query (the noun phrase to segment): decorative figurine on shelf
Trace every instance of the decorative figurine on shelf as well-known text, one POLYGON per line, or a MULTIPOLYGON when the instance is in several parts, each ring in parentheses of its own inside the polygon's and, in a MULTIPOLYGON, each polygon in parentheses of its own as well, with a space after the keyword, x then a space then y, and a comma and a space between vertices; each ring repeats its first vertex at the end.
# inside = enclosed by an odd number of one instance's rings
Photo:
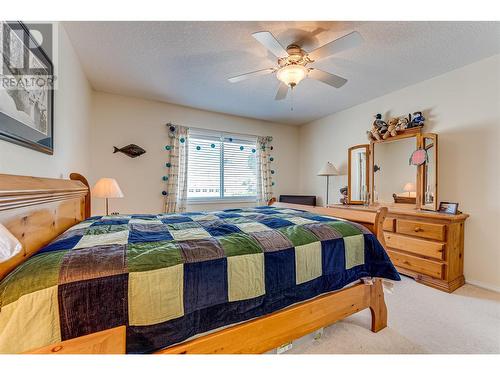
POLYGON ((340 203, 344 205, 348 204, 348 187, 346 186, 342 188, 341 187, 340 192, 342 196, 339 201, 340 203))
POLYGON ((384 135, 387 130, 388 126, 386 122, 382 120, 382 115, 380 114, 376 114, 374 124, 378 131, 380 135, 384 135))
POLYGON ((404 117, 404 116, 399 117, 396 129, 398 131, 402 131, 406 129, 411 122, 411 114, 408 114, 408 117, 404 117))
POLYGON ((393 137, 397 135, 397 125, 399 121, 399 118, 393 118, 389 121, 387 131, 384 133, 382 138, 385 140, 391 136, 393 137))
POLYGON ((411 128, 424 126, 424 123, 425 119, 420 111, 418 111, 413 113, 413 118, 409 124, 408 124, 407 128, 411 128))
POLYGON ((384 134, 387 132, 388 126, 386 122, 382 120, 382 115, 380 114, 376 114, 375 116, 375 120, 372 125, 371 131, 367 131, 367 135, 370 141, 371 140, 381 140, 384 134))

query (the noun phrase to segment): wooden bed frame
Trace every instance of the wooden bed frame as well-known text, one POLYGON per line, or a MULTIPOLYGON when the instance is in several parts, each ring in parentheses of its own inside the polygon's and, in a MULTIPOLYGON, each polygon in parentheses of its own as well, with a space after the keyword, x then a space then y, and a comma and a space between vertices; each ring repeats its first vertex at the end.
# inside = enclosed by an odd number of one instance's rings
MULTIPOLYGON (((325 294, 308 301, 300 303, 268 315, 245 322, 160 350, 157 354, 218 353, 263 353, 335 322, 369 307, 372 316, 371 331, 377 332, 387 326, 387 313, 381 279, 375 279, 372 285, 361 283, 333 292, 325 294)), ((71 226, 90 216, 90 190, 87 180, 79 174, 72 173, 69 180, 31 177, 0 174, 0 222, 10 230, 23 244, 23 252, 9 261, 0 264, 0 280, 16 267, 71 226)), ((125 353, 125 327, 122 326, 50 345, 30 352, 34 354, 50 353, 83 354, 125 353)), ((376 212, 364 212, 341 209, 278 203, 273 199, 269 204, 278 207, 297 208, 324 215, 334 216, 360 223, 373 232, 383 244, 382 224, 387 213, 387 208, 382 208, 376 212)))

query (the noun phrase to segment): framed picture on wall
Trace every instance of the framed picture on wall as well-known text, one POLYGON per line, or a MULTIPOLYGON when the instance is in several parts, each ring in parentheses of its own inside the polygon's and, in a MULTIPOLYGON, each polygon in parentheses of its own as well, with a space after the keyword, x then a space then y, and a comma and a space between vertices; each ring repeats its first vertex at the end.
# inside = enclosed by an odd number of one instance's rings
POLYGON ((53 63, 30 32, 27 26, 20 22, 0 22, 1 53, 2 57, 0 73, 0 139, 28 147, 49 154, 53 154, 53 103, 54 99, 53 90, 53 63))

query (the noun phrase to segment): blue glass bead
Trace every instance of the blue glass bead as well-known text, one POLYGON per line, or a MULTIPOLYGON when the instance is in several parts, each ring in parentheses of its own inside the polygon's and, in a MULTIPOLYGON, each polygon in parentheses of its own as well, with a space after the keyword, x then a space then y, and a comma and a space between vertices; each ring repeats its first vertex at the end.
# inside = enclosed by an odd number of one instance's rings
POLYGON ((271 162, 275 160, 274 159, 273 157, 269 157, 271 158, 269 159, 271 162))
POLYGON ((179 142, 180 140, 180 143, 184 143, 185 142, 185 138, 180 138, 179 142))
POLYGON ((215 148, 215 144, 212 143, 210 147, 213 148, 215 148))
POLYGON ((165 196, 167 195, 167 192, 166 191, 162 191, 162 195, 165 196))
POLYGON ((201 150, 201 146, 196 146, 196 150, 199 150, 197 151, 201 150))
POLYGON ((243 151, 244 150, 244 146, 240 146, 240 150, 243 151))
POLYGON ((233 140, 233 138, 228 138, 229 142, 232 142, 233 140))
POLYGON ((271 174, 274 174, 276 172, 273 170, 271 170, 271 174))
POLYGON ((167 181, 168 180, 168 176, 163 176, 162 179, 163 181, 167 181))
POLYGON ((165 149, 168 150, 166 151, 171 150, 171 146, 167 145, 166 147, 165 145, 165 149))
POLYGON ((256 152, 256 149, 253 149, 251 150, 253 154, 254 153, 256 152))
POLYGON ((169 130, 172 132, 175 132, 175 126, 170 126, 169 130))
POLYGON ((271 182, 273 183, 270 185, 274 186, 275 184, 275 182, 271 182))
POLYGON ((171 162, 170 164, 169 162, 165 164, 167 168, 170 168, 171 166, 171 162))

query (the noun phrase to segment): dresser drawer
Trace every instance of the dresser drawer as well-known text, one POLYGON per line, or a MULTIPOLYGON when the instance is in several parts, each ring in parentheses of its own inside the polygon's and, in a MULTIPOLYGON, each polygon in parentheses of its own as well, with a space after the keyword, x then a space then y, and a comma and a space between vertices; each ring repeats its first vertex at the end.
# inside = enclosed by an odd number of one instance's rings
POLYGON ((383 226, 383 230, 385 231, 394 232, 394 225, 395 219, 393 218, 386 218, 384 221, 383 226))
POLYGON ((420 255, 434 258, 444 260, 444 243, 435 242, 416 238, 409 237, 397 234, 389 233, 384 233, 386 245, 391 248, 396 249, 402 250, 414 253, 420 255))
POLYGON ((413 236, 443 241, 445 240, 446 226, 442 224, 436 224, 414 221, 398 219, 396 223, 396 232, 413 236))
POLYGON ((444 264, 440 262, 425 259, 389 250, 387 252, 391 260, 395 266, 407 269, 418 273, 423 274, 439 279, 443 279, 444 273, 444 264))

